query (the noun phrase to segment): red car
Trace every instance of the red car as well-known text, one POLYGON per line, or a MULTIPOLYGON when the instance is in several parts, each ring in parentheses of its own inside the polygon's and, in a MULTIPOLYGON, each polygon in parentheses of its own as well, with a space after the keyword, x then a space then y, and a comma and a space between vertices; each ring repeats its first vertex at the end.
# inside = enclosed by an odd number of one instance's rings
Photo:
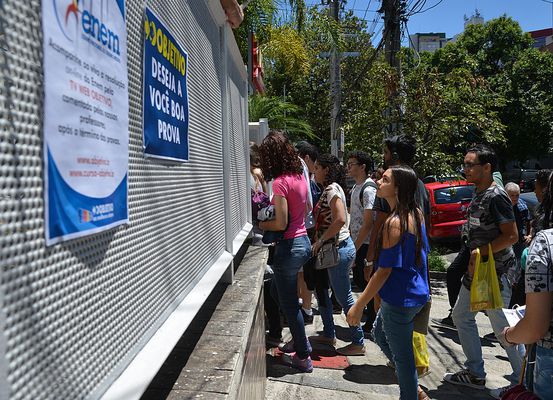
POLYGON ((475 190, 475 186, 466 182, 465 180, 452 180, 450 181, 436 182, 425 184, 429 193, 430 205, 430 228, 429 235, 432 240, 454 239, 460 237, 461 229, 466 220, 466 212, 475 190))

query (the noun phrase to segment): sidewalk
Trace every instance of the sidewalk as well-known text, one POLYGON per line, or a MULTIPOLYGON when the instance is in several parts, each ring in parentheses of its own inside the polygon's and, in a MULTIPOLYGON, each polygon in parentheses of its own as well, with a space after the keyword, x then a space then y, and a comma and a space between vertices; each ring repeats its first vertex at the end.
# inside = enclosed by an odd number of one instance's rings
MULTIPOLYGON (((399 398, 399 389, 393 369, 386 366, 386 358, 374 342, 366 340, 366 356, 347 357, 350 366, 340 366, 338 359, 332 366, 336 369, 315 367, 312 374, 300 373, 294 369, 280 364, 279 359, 273 356, 274 351, 269 350, 266 357, 268 378, 266 390, 266 400, 296 399, 353 400, 367 399, 390 400, 399 398)), ((430 356, 430 373, 419 381, 431 399, 446 400, 458 400, 470 398, 474 400, 485 399, 492 399, 487 390, 477 390, 461 386, 455 386, 441 381, 445 372, 455 372, 461 369, 465 359, 455 330, 441 328, 431 322, 427 340, 430 356)), ((504 376, 512 373, 505 353, 499 344, 482 339, 483 352, 487 374, 487 387, 491 389, 509 384, 504 376)), ((447 316, 449 308, 445 280, 432 280, 433 304, 430 318, 442 318, 447 316)), ((349 336, 344 314, 333 316, 337 327, 338 347, 348 343, 341 341, 349 336)), ((481 338, 492 331, 489 320, 480 312, 477 317, 481 338)), ((306 334, 313 335, 322 329, 322 322, 320 316, 316 315, 313 325, 306 326, 306 334)), ((325 361, 328 366, 331 362, 323 356, 333 356, 337 354, 329 347, 315 347, 322 358, 319 363, 325 361)), ((285 328, 285 338, 289 338, 289 332, 285 328)))

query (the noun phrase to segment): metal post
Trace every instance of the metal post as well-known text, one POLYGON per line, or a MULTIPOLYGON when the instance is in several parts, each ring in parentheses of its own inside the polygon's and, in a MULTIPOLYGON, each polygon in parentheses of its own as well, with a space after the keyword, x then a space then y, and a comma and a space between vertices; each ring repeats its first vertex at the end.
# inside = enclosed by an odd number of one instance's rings
MULTIPOLYGON (((335 46, 331 49, 330 64, 330 97, 332 106, 331 115, 331 154, 341 159, 342 155, 338 145, 338 135, 340 134, 341 122, 341 82, 340 59, 340 55, 337 47, 335 46)), ((339 22, 340 0, 330 0, 329 7, 329 16, 339 22)))
POLYGON ((248 44, 247 67, 247 71, 248 79, 247 77, 248 85, 248 95, 255 95, 255 88, 253 84, 253 33, 250 29, 248 32, 248 44))
MULTIPOLYGON (((401 0, 383 0, 384 20, 384 34, 385 58, 389 65, 397 71, 398 80, 401 81, 401 69, 400 60, 398 54, 401 48, 401 24, 400 24, 402 9, 402 4, 401 0)), ((390 119, 393 115, 393 109, 396 99, 399 95, 399 91, 390 94, 389 101, 389 105, 385 111, 385 116, 390 119)), ((400 132, 400 123, 389 123, 385 133, 388 137, 400 132)), ((401 116, 401 107, 397 111, 401 116)))

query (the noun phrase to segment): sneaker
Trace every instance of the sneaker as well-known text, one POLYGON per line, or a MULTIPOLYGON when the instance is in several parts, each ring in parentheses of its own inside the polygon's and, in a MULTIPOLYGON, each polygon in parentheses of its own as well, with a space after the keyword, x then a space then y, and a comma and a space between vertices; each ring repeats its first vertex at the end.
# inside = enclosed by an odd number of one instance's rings
POLYGON ((490 395, 496 399, 501 399, 505 393, 513 387, 517 385, 515 384, 511 384, 506 386, 495 389, 490 390, 490 395))
POLYGON ((336 342, 336 338, 329 338, 323 335, 318 335, 314 336, 309 336, 309 341, 313 344, 323 344, 333 346, 335 346, 336 342))
POLYGON ((361 356, 365 355, 365 346, 361 344, 360 344, 351 343, 343 347, 336 349, 336 353, 347 356, 361 356))
POLYGON ((430 400, 430 398, 424 390, 419 386, 418 388, 418 392, 417 399, 420 400, 430 400))
POLYGON ((303 372, 311 373, 313 370, 313 365, 310 356, 305 359, 300 359, 295 352, 287 354, 288 353, 282 354, 282 359, 284 363, 298 369, 303 372))
POLYGON ((454 323, 450 312, 448 316, 442 319, 432 318, 432 322, 436 325, 446 328, 448 328, 455 329, 456 327, 454 323))
POLYGON ((310 315, 305 312, 303 308, 301 308, 301 312, 303 316, 304 321, 304 325, 308 325, 313 324, 313 322, 314 316, 312 312, 311 315, 310 315))
POLYGON ((485 389, 485 378, 479 378, 475 376, 469 371, 465 369, 456 373, 446 373, 443 378, 444 382, 448 382, 453 384, 466 386, 477 389, 485 389))
POLYGON ((282 343, 283 342, 282 337, 277 338, 269 335, 270 334, 266 334, 265 337, 266 346, 273 347, 279 347, 282 343))
MULTIPOLYGON (((294 344, 294 340, 293 339, 288 342, 284 343, 284 342, 279 344, 278 347, 279 350, 284 353, 291 353, 295 352, 294 344)), ((312 347, 308 339, 307 344, 307 349, 309 353, 312 353, 312 347)))

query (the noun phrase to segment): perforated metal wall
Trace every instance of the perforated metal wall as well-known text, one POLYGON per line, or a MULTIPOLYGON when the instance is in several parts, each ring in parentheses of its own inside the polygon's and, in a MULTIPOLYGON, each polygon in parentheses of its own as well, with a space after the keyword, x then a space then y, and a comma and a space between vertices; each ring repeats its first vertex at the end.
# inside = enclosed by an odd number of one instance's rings
POLYGON ((231 170, 230 203, 233 236, 245 227, 248 214, 246 116, 247 112, 245 74, 236 63, 236 53, 226 61, 228 71, 223 71, 221 33, 206 0, 160 0, 147 2, 189 54, 190 161, 184 165, 143 158, 142 136, 142 22, 144 1, 126 1, 128 41, 129 89, 129 209, 130 225, 46 248, 44 238, 42 134, 42 41, 40 0, 1 0, 0 5, 0 307, 0 385, 11 399, 73 399, 98 398, 122 372, 164 321, 226 249, 223 167, 231 170), (230 135, 229 165, 223 165, 223 135, 230 135), (222 110, 222 96, 229 96, 229 110, 222 110), (223 118, 228 118, 229 132, 223 132, 223 118))

